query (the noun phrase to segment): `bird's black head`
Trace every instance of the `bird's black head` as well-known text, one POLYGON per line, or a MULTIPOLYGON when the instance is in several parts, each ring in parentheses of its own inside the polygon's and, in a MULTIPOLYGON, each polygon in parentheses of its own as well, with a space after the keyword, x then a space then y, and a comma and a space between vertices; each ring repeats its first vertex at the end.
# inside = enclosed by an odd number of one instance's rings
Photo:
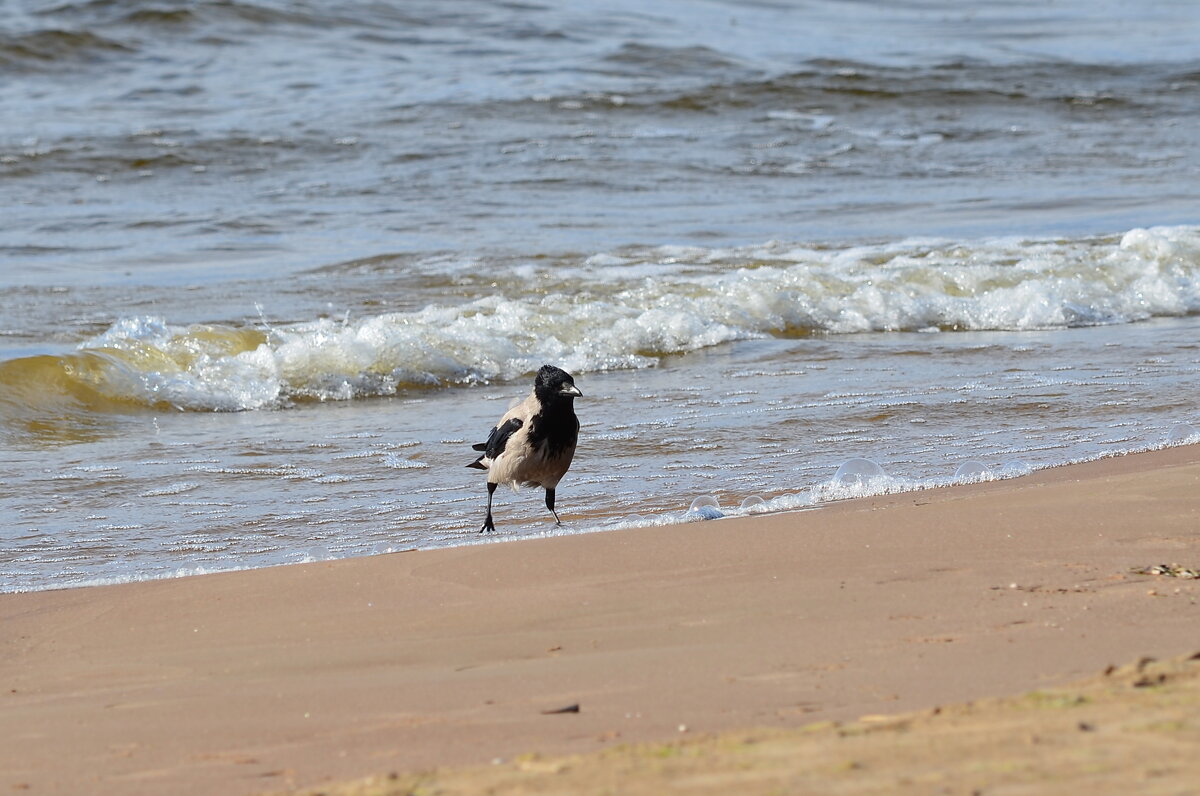
POLYGON ((544 365, 539 370, 535 379, 534 390, 539 399, 545 403, 551 403, 563 400, 570 401, 583 394, 574 385, 573 377, 565 371, 552 365, 544 365))

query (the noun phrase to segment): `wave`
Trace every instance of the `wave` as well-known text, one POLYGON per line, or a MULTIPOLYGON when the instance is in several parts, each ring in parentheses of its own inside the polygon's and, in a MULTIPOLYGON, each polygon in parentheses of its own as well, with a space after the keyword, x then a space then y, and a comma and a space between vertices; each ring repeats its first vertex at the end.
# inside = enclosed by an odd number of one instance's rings
POLYGON ((1071 240, 907 241, 867 246, 828 248, 779 243, 725 249, 656 247, 599 254, 545 271, 533 265, 512 265, 488 276, 505 291, 451 306, 440 304, 354 320, 327 318, 278 326, 172 325, 161 317, 127 317, 67 354, 21 358, 0 363, 0 408, 51 404, 107 413, 135 407, 200 411, 235 411, 279 407, 294 401, 325 401, 394 394, 400 390, 517 379, 549 361, 576 372, 655 367, 664 357, 751 338, 878 332, 1036 330, 1125 323, 1200 312, 1200 227, 1135 229, 1119 237, 1071 240))
POLYGON ((132 48, 121 42, 86 31, 75 31, 56 29, 48 29, 18 34, 0 35, 0 68, 41 65, 66 61, 93 61, 103 56, 130 52, 132 48))
POLYGON ((372 20, 393 17, 411 20, 413 16, 384 6, 368 6, 356 15, 353 8, 343 11, 323 7, 319 4, 300 4, 283 1, 241 2, 234 0, 67 0, 55 6, 36 10, 34 18, 73 22, 83 25, 169 26, 227 21, 263 25, 291 24, 313 27, 349 24, 369 24, 372 20))
POLYGON ((39 71, 68 66, 90 65, 106 57, 140 55, 155 47, 157 37, 195 34, 200 44, 223 45, 253 37, 257 33, 271 33, 292 28, 323 29, 357 28, 374 30, 392 25, 423 26, 429 23, 420 15, 385 4, 367 4, 352 9, 269 1, 239 2, 229 0, 69 0, 50 7, 18 8, 0 23, 0 70, 39 71))
POLYGON ((603 67, 596 70, 611 74, 637 76, 654 75, 657 79, 667 75, 674 76, 687 75, 704 76, 716 73, 729 74, 731 70, 746 69, 734 59, 708 47, 702 46, 671 47, 646 44, 638 42, 625 42, 614 51, 600 56, 603 67))
MULTIPOLYGON (((50 141, 32 139, 19 148, 0 152, 0 177, 33 177, 59 173, 82 173, 90 176, 179 171, 192 173, 217 162, 234 174, 249 174, 292 167, 307 159, 328 162, 353 156, 354 146, 322 135, 302 132, 288 136, 201 135, 192 130, 179 129, 145 128, 118 135, 95 134, 85 139, 50 141)), ((123 98, 128 100, 169 94, 184 98, 199 90, 190 84, 174 89, 157 88, 131 92, 123 98)))
POLYGON ((657 79, 648 85, 623 87, 615 94, 599 91, 559 96, 539 95, 535 100, 557 106, 566 101, 591 112, 629 113, 631 109, 716 113, 749 108, 821 108, 823 113, 845 115, 892 106, 917 109, 927 114, 947 106, 959 111, 978 106, 1115 109, 1179 103, 1181 89, 1194 87, 1198 79, 1196 61, 1117 64, 1040 61, 1012 64, 957 59, 931 65, 896 66, 862 61, 821 59, 808 60, 797 70, 766 74, 704 49, 675 51, 627 45, 616 52, 599 58, 591 70, 600 74, 625 75, 614 67, 640 68, 645 72, 630 73, 657 79), (672 82, 670 78, 695 78, 672 82))

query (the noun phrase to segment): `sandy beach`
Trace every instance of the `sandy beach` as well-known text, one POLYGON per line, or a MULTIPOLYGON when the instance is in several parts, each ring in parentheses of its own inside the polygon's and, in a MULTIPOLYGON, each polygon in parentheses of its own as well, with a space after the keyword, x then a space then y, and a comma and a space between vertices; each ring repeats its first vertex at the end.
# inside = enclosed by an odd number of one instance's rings
POLYGON ((515 755, 587 753, 612 745, 747 728, 776 728, 902 712, 1059 685, 1144 656, 1167 657, 1196 651, 1200 581, 1135 573, 1154 564, 1200 564, 1200 446, 1191 445, 1040 471, 1018 479, 856 500, 801 512, 381 556, 104 587, 0 595, 0 734, 0 789, 36 793, 252 793, 305 787, 377 773, 512 759, 515 755))
MULTIPOLYGON (((1067 771, 1046 749, 1085 748, 1065 794, 1190 794, 1200 775, 1200 521, 1200 143, 1199 3, 715 2, 605 3, 12 0, 0 15, 0 176, 7 189, 0 259, 0 793, 341 796, 573 793, 900 793, 1031 792, 1043 774, 996 783, 979 771, 1067 771), (579 447, 548 511, 543 488, 494 494, 495 534, 479 534, 489 496, 474 452, 548 364, 573 376, 579 447), (1088 711, 1025 711, 1045 690, 1081 687, 1088 711), (1175 688, 1134 686, 1150 656, 1175 688), (724 517, 700 521, 698 498, 717 500, 724 517), (1109 666, 1132 667, 1111 703, 1109 666), (991 702, 986 732, 970 706, 991 702)), ((505 461, 551 426, 546 450, 570 450, 570 418, 525 417, 505 461)))

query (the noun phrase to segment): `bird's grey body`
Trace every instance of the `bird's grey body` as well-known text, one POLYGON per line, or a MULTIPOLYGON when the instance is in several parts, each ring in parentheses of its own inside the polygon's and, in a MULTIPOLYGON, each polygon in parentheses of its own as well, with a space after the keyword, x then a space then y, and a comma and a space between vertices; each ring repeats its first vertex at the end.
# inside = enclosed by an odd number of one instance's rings
POLYGON ((583 394, 574 386, 573 378, 563 370, 547 365, 540 369, 535 380, 534 389, 526 399, 506 413, 491 431, 487 442, 474 445, 474 449, 484 452, 469 467, 486 470, 488 474, 488 510, 481 532, 494 530, 491 508, 493 494, 497 485, 508 484, 515 490, 521 486, 540 486, 546 490, 546 505, 560 522, 554 507, 556 487, 571 465, 578 441, 579 423, 574 411, 574 398, 583 394))

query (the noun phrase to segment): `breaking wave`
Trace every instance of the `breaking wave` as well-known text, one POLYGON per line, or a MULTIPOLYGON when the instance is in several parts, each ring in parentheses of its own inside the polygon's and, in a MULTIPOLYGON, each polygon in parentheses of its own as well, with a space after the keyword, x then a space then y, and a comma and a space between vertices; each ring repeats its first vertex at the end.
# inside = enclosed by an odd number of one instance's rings
POLYGON ((1200 227, 1135 229, 1119 237, 1076 240, 909 241, 871 246, 824 248, 778 243, 727 249, 656 247, 600 254, 543 274, 530 266, 513 266, 496 282, 501 292, 454 306, 438 305, 353 320, 323 319, 281 326, 173 325, 161 317, 125 317, 69 354, 20 358, 0 363, 0 408, 58 403, 95 412, 147 407, 200 411, 234 411, 278 407, 297 400, 339 400, 391 394, 404 389, 515 379, 550 361, 576 372, 654 367, 662 357, 755 337, 907 331, 1036 330, 1134 322, 1158 316, 1177 316, 1200 312, 1200 227))

